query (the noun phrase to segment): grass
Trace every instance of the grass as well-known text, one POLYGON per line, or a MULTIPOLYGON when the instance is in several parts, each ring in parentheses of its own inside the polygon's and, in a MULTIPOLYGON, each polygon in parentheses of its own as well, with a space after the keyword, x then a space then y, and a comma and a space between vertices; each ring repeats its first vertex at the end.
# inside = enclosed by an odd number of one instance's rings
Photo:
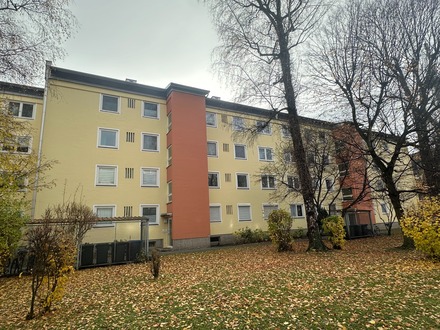
POLYGON ((30 278, 0 278, 0 329, 223 329, 440 329, 440 264, 426 259, 418 252, 395 249, 401 242, 401 237, 392 237, 379 237, 349 241, 344 250, 325 253, 305 253, 306 243, 302 241, 295 243, 295 251, 287 253, 277 253, 270 244, 245 245, 222 249, 216 248, 206 252, 177 254, 162 257, 161 277, 156 281, 152 280, 148 264, 134 264, 76 271, 72 276, 63 299, 50 314, 35 320, 25 321, 30 295, 30 278))

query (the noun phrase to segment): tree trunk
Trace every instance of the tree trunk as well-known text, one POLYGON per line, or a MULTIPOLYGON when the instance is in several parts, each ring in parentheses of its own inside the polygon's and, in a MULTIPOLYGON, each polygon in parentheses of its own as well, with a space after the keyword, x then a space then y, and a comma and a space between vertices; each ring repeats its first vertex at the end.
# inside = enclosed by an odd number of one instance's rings
POLYGON ((301 192, 303 196, 308 230, 308 236, 309 242, 308 251, 324 251, 328 249, 323 242, 320 233, 317 219, 318 217, 316 206, 314 202, 314 191, 312 185, 312 180, 306 158, 306 154, 303 143, 302 138, 298 112, 296 104, 296 94, 293 86, 293 82, 291 72, 291 62, 286 33, 283 26, 282 21, 277 24, 277 30, 280 48, 280 54, 279 58, 282 72, 282 78, 284 85, 288 116, 289 130, 293 145, 293 151, 294 159, 296 163, 296 167, 301 185, 301 192))
MULTIPOLYGON (((388 185, 389 196, 391 203, 393 206, 397 219, 400 225, 400 220, 403 218, 404 214, 403 208, 400 199, 400 194, 397 190, 395 186, 393 181, 390 181, 393 183, 391 187, 389 186, 388 185)), ((414 249, 415 245, 413 239, 407 236, 403 233, 403 242, 401 248, 406 249, 414 249)))

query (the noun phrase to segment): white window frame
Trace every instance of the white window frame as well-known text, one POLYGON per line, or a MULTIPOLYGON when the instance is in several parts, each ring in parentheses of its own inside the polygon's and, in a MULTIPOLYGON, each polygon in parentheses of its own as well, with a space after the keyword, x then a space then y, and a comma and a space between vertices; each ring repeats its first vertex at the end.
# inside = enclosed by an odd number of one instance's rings
POLYGON ((100 107, 99 107, 101 112, 111 113, 116 114, 120 114, 121 110, 121 100, 119 96, 112 95, 103 93, 104 94, 100 94, 100 107), (103 100, 104 96, 116 98, 117 100, 117 111, 115 111, 103 109, 103 100))
POLYGON ((168 181, 167 184, 167 203, 171 203, 172 201, 172 181, 168 181))
POLYGON ((245 120, 243 117, 233 116, 232 123, 232 127, 234 131, 243 131, 246 129, 245 120))
POLYGON ((115 149, 119 149, 119 129, 107 128, 102 127, 98 127, 98 138, 97 147, 102 148, 115 149), (102 131, 109 131, 114 132, 116 133, 115 146, 110 146, 104 145, 101 143, 101 139, 102 135, 101 136, 102 131))
POLYGON ((156 221, 154 222, 148 221, 149 225, 159 225, 160 223, 160 205, 158 204, 141 204, 139 208, 139 214, 142 218, 143 216, 143 209, 146 208, 155 208, 156 210, 156 221))
POLYGON ((212 203, 209 205, 210 209, 210 222, 213 223, 218 223, 222 222, 222 211, 221 204, 217 203, 212 203), (211 208, 218 208, 219 210, 219 219, 214 219, 214 221, 211 217, 211 208))
POLYGON ((141 135, 141 149, 142 151, 151 152, 159 152, 160 150, 160 135, 156 133, 142 132, 141 135), (144 137, 146 136, 155 136, 157 139, 157 148, 156 150, 152 149, 144 149, 144 137))
POLYGON ((390 212, 389 213, 389 208, 387 204, 388 203, 380 203, 381 213, 384 214, 389 214, 390 212))
POLYGON ((270 212, 271 212, 274 210, 278 210, 279 208, 278 204, 274 204, 264 203, 266 204, 262 204, 262 208, 263 218, 264 220, 268 220, 270 212), (271 208, 271 211, 268 213, 266 215, 266 211, 265 208, 267 207, 271 208))
POLYGON ((328 178, 326 179, 325 180, 326 190, 330 192, 333 191, 334 191, 335 180, 331 179, 332 178, 328 178))
POLYGON ((206 126, 208 127, 217 128, 217 114, 213 112, 208 112, 207 110, 206 115, 206 126), (209 114, 210 116, 211 114, 214 119, 214 123, 212 124, 208 123, 208 118, 209 114))
POLYGON ((140 172, 140 186, 143 187, 159 187, 160 185, 160 168, 148 167, 141 167, 140 172), (146 170, 155 171, 156 173, 156 180, 155 184, 144 184, 143 181, 144 171, 146 170))
POLYGON ((301 188, 301 184, 298 176, 294 176, 288 175, 287 178, 287 184, 290 185, 289 180, 290 177, 292 181, 291 187, 292 185, 292 188, 288 187, 291 189, 299 190, 301 188))
POLYGON ((275 175, 266 174, 262 174, 261 177, 261 188, 264 190, 272 190, 276 189, 275 175), (267 187, 265 187, 263 181, 263 177, 266 177, 267 183, 267 187), (270 186, 270 177, 274 178, 273 179, 273 187, 270 186))
POLYGON ((256 122, 256 128, 258 133, 264 135, 272 135, 271 123, 266 123, 266 121, 258 120, 256 122), (261 127, 263 126, 266 125, 263 130, 261 127))
POLYGON ((353 188, 351 187, 345 187, 347 188, 342 188, 341 191, 342 196, 342 200, 345 201, 353 200, 353 188), (346 193, 349 189, 351 190, 351 194, 344 194, 344 189, 346 193))
POLYGON ((290 136, 290 134, 288 126, 289 125, 283 124, 281 126, 281 134, 282 138, 289 138, 290 136))
POLYGON ((245 221, 244 222, 248 221, 252 221, 252 208, 250 203, 240 203, 238 204, 237 205, 237 217, 239 222, 245 221), (249 219, 240 219, 240 207, 248 207, 249 209, 249 219))
POLYGON ((220 173, 215 171, 209 171, 208 173, 208 177, 210 174, 218 176, 217 177, 217 186, 210 186, 209 183, 209 179, 208 182, 208 187, 211 188, 216 189, 220 188, 220 173))
MULTIPOLYGON (((112 218, 116 216, 116 205, 112 204, 96 204, 98 205, 93 205, 93 211, 96 216, 97 214, 97 209, 100 208, 111 208, 112 210, 112 216, 109 218, 112 218)), ((101 228, 110 227, 115 227, 115 223, 112 221, 100 221, 96 223, 95 223, 93 227, 101 228)))
POLYGON ((238 160, 247 160, 247 146, 244 144, 234 144, 234 158, 238 160), (236 148, 237 147, 243 147, 244 149, 244 158, 240 157, 237 157, 236 148))
POLYGON ((303 204, 299 203, 295 204, 291 204, 289 205, 290 209, 290 213, 293 219, 294 218, 303 218, 305 217, 304 206, 303 204), (302 208, 301 209, 301 215, 298 215, 298 207, 302 208), (295 210, 295 214, 292 213, 292 208, 293 206, 295 210))
POLYGON ((217 141, 207 141, 207 156, 209 157, 213 157, 218 158, 218 153, 219 155, 218 149, 218 145, 217 141), (208 147, 209 144, 214 144, 215 146, 215 155, 210 155, 208 152, 209 148, 208 147))
POLYGON ((259 146, 258 149, 258 155, 259 161, 266 161, 270 162, 274 161, 274 155, 273 148, 269 147, 259 146), (260 155, 260 150, 264 150, 264 158, 261 158, 260 155), (270 150, 271 154, 271 159, 268 159, 267 154, 268 156, 268 150, 270 150))
POLYGON ((17 116, 13 115, 16 118, 31 120, 34 120, 35 118, 36 108, 36 104, 34 103, 24 102, 11 100, 10 102, 9 100, 8 108, 9 108, 11 103, 18 103, 19 105, 19 111, 17 116), (23 111, 23 107, 26 103, 26 105, 30 105, 33 107, 32 112, 32 117, 23 117, 22 115, 23 111))
POLYGON ((141 112, 141 116, 144 118, 156 119, 160 119, 160 104, 155 102, 147 101, 143 101, 142 104, 141 112), (153 116, 145 115, 145 104, 151 104, 156 105, 157 116, 153 116))
POLYGON ((97 164, 95 168, 96 168, 95 179, 95 186, 110 187, 116 187, 118 184, 118 166, 116 165, 101 164, 97 164), (112 168, 114 168, 114 184, 105 184, 99 183, 99 170, 101 167, 112 168))
POLYGON ((248 190, 250 189, 249 174, 247 173, 236 173, 236 188, 240 190, 248 190), (238 180, 239 182, 238 178, 239 174, 241 176, 245 176, 246 178, 246 182, 247 186, 245 187, 239 187, 238 184, 238 180))
POLYGON ((8 142, 4 143, 0 143, 0 152, 8 152, 16 154, 28 155, 32 153, 32 149, 33 137, 29 135, 23 135, 19 136, 15 136, 11 137, 11 139, 13 150, 10 148, 8 148, 4 150, 3 149, 4 146, 8 146, 8 142), (24 138, 29 142, 26 146, 19 143, 20 138, 24 138), (27 148, 27 151, 20 151, 19 148, 23 147, 27 148))

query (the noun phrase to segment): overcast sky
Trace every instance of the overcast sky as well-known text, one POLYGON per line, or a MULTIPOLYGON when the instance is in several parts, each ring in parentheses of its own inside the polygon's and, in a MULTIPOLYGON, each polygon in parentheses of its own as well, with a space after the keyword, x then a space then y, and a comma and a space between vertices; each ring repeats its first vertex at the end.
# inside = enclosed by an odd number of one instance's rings
POLYGON ((123 80, 127 78, 134 79, 139 83, 164 88, 171 82, 211 90, 210 96, 219 96, 225 100, 231 100, 231 93, 221 85, 211 71, 211 51, 219 43, 207 9, 199 0, 76 0, 72 5, 72 10, 79 23, 78 31, 65 45, 67 56, 62 60, 56 61, 55 65, 64 68, 123 80))

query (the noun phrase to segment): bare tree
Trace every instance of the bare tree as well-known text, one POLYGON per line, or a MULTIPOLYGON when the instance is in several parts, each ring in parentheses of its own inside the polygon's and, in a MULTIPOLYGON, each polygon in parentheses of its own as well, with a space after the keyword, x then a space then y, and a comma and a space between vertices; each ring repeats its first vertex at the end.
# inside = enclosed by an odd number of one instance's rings
MULTIPOLYGON (((378 170, 397 218, 403 217, 403 202, 415 193, 416 189, 408 178, 410 174, 410 164, 407 149, 414 145, 411 140, 417 130, 409 103, 414 102, 406 97, 398 78, 394 72, 392 62, 400 60, 402 54, 395 54, 395 58, 386 56, 404 45, 395 44, 405 32, 396 28, 394 18, 402 10, 401 3, 407 4, 415 1, 385 1, 381 0, 363 1, 355 0, 338 7, 329 18, 312 52, 311 61, 315 74, 326 87, 332 97, 342 101, 341 105, 349 111, 355 131, 362 139, 364 143, 360 146, 366 156, 378 170)), ((411 246, 411 240, 404 239, 404 245, 411 246)))
POLYGON ((35 65, 48 59, 53 60, 63 57, 64 53, 62 46, 63 42, 70 37, 76 21, 69 9, 70 0, 0 0, 0 79, 18 82, 31 82, 41 78, 44 73, 35 69, 35 65))
POLYGON ((306 159, 306 154, 301 134, 297 100, 299 86, 294 77, 295 67, 294 61, 300 55, 294 50, 306 40, 314 30, 325 9, 319 0, 306 0, 302 1, 284 0, 236 0, 214 1, 205 0, 210 6, 222 45, 217 50, 217 60, 215 65, 220 74, 229 79, 238 87, 237 94, 241 101, 255 102, 269 106, 272 111, 268 111, 268 122, 279 113, 284 111, 287 115, 288 130, 292 140, 293 150, 293 155, 301 185, 301 191, 304 201, 308 231, 309 245, 308 250, 325 250, 318 227, 312 180, 306 159))

